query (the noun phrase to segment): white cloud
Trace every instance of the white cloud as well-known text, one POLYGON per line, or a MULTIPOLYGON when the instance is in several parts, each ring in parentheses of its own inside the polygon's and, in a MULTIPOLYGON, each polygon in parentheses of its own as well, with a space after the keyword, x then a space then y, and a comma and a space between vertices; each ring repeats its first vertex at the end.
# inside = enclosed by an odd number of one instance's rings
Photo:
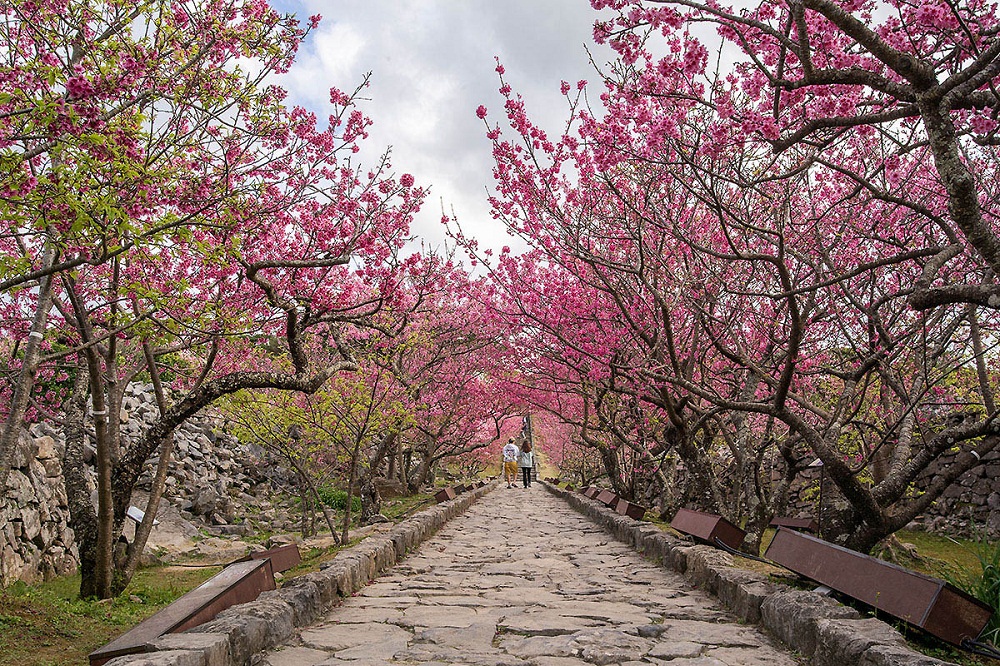
POLYGON ((324 72, 335 78, 348 77, 358 66, 361 54, 365 51, 367 39, 358 27, 347 23, 334 22, 316 34, 313 52, 318 55, 318 63, 322 68, 324 72))
POLYGON ((444 241, 444 231, 439 222, 442 200, 448 214, 454 209, 467 233, 476 236, 484 246, 497 249, 512 242, 489 212, 485 191, 493 186, 491 146, 475 110, 480 103, 490 108, 490 121, 503 121, 495 59, 499 56, 506 69, 506 80, 523 96, 532 118, 552 134, 560 131, 568 111, 558 89, 561 80, 596 79, 583 45, 590 42, 595 13, 584 0, 422 0, 413 3, 396 0, 282 0, 277 7, 304 17, 317 13, 325 16, 318 29, 308 39, 293 70, 280 82, 289 89, 290 101, 312 107, 324 118, 329 86, 352 90, 369 70, 373 76, 363 109, 375 122, 364 154, 374 157, 391 144, 396 171, 413 173, 420 185, 430 185, 433 191, 412 229, 434 246, 444 241))

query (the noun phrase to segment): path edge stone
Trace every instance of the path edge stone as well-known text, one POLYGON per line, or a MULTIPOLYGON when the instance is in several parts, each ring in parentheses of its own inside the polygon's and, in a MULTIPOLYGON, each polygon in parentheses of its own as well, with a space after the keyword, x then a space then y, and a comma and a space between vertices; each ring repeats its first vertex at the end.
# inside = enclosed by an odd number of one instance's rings
POLYGON ((684 575, 699 588, 714 596, 742 622, 762 626, 789 648, 818 666, 852 663, 874 666, 955 666, 952 662, 940 661, 909 648, 900 633, 888 624, 875 618, 864 618, 855 610, 819 593, 794 589, 770 580, 765 575, 735 567, 731 555, 709 545, 694 545, 689 541, 674 536, 651 524, 629 518, 582 494, 564 489, 547 482, 539 481, 547 491, 565 500, 575 510, 651 560, 684 575))
POLYGON ((171 634, 147 645, 147 653, 117 657, 107 662, 106 666, 248 666, 255 654, 277 646, 289 639, 296 628, 308 626, 344 598, 352 595, 398 562, 452 519, 460 515, 481 497, 495 489, 495 482, 466 492, 454 499, 438 504, 416 514, 383 533, 374 533, 353 546, 341 551, 319 571, 288 579, 278 590, 263 593, 254 601, 234 606, 220 613, 213 620, 180 634, 171 634))

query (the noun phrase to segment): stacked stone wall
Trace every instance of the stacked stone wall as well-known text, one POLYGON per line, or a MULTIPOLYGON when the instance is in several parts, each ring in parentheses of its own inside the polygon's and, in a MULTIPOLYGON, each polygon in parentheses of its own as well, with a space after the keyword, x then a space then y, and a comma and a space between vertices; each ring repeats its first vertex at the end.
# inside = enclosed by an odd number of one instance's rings
POLYGON ((6 502, 0 505, 0 579, 5 584, 20 579, 26 580, 45 579, 75 571, 77 563, 77 553, 72 531, 68 526, 69 512, 62 472, 62 456, 64 449, 62 435, 46 424, 36 424, 29 430, 22 431, 14 455, 13 466, 8 479, 6 502))
MULTIPOLYGON (((985 529, 988 535, 1000 538, 1000 451, 995 450, 985 456, 979 465, 975 466, 944 491, 927 515, 919 521, 928 528, 937 531, 956 531, 967 535, 985 529)), ((918 489, 926 488, 940 472, 953 464, 957 454, 952 453, 940 458, 917 483, 918 489)))
MULTIPOLYGON (((180 509, 181 516, 214 534, 244 534, 253 519, 252 529, 283 531, 295 528, 295 522, 285 498, 290 497, 290 474, 261 448, 243 445, 226 433, 222 420, 207 413, 190 419, 175 431, 175 452, 167 475, 164 499, 180 509)), ((65 444, 60 427, 42 421, 21 432, 4 498, 0 505, 0 584, 6 586, 17 580, 33 582, 75 571, 78 563, 76 543, 67 523, 70 519, 62 467, 65 444)), ((158 415, 151 384, 134 384, 129 387, 120 417, 124 440, 136 439, 158 415)), ((90 488, 96 501, 95 450, 89 441, 84 449, 90 488)), ((149 461, 137 489, 147 490, 158 460, 149 461)))
MULTIPOLYGON (((984 456, 980 464, 972 468, 946 489, 926 513, 915 520, 911 527, 942 533, 970 536, 1000 537, 1000 452, 996 450, 984 456)), ((788 514, 792 516, 818 518, 820 506, 819 484, 821 476, 817 468, 806 471, 801 482, 794 486, 790 498, 788 514)), ((916 492, 922 492, 945 470, 955 461, 956 453, 944 455, 928 468, 915 484, 916 492)), ((826 478, 824 486, 823 506, 829 507, 838 500, 833 484, 826 478)))

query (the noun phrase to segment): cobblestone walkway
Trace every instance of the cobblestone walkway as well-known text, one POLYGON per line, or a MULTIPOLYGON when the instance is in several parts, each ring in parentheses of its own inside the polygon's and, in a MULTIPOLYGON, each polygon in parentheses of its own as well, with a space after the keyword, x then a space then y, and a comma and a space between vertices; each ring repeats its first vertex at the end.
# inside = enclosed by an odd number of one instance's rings
POLYGON ((540 487, 508 489, 501 484, 381 578, 329 612, 322 621, 301 630, 298 639, 268 654, 263 664, 282 666, 405 664, 437 664, 567 666, 578 664, 669 664, 673 666, 765 665, 791 666, 800 662, 756 628, 737 623, 711 598, 692 588, 681 576, 651 564, 540 487))

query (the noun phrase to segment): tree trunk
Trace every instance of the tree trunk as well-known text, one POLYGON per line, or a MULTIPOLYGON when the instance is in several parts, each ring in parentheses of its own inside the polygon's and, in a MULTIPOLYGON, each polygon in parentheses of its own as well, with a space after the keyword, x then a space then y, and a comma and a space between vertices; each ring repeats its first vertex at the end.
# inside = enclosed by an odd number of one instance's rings
POLYGON ((308 489, 308 484, 302 473, 298 474, 299 482, 299 489, 301 516, 301 533, 303 538, 308 538, 314 534, 310 529, 314 521, 312 521, 312 508, 311 495, 308 489))
POLYGON ((359 475, 359 495, 361 499, 361 514, 359 520, 362 525, 369 523, 371 518, 381 512, 381 498, 375 485, 374 480, 370 472, 364 472, 359 475))
POLYGON ((433 459, 429 454, 425 454, 419 465, 407 481, 407 487, 409 492, 416 493, 426 484, 430 476, 433 459))
POLYGON ((345 544, 349 541, 349 531, 351 520, 351 512, 354 488, 357 476, 357 468, 360 450, 360 440, 355 445, 351 455, 350 472, 346 493, 346 497, 343 523, 341 537, 341 542, 345 544))
MULTIPOLYGON (((7 417, 0 435, 0 490, 5 489, 11 466, 23 423, 24 416, 35 381, 41 356, 41 345, 53 299, 53 276, 47 275, 40 280, 37 306, 29 335, 23 346, 23 355, 7 417)), ((57 253, 49 242, 46 246, 43 262, 43 269, 50 269, 57 259, 57 253)))
POLYGON ((388 456, 388 466, 386 474, 386 479, 392 480, 396 478, 396 472, 397 464, 396 466, 398 451, 398 442, 391 450, 388 456))
MULTIPOLYGON (((137 526, 133 541, 130 545, 124 565, 116 570, 112 584, 113 594, 120 594, 130 582, 138 566, 150 533, 166 483, 166 478, 173 450, 174 439, 172 434, 164 438, 160 446, 159 461, 152 483, 143 519, 137 526)), ((151 377, 159 413, 162 417, 168 406, 153 354, 148 344, 144 343, 143 347, 147 368, 151 377)))
POLYGON ((607 446, 598 446, 598 451, 603 463, 609 480, 615 493, 624 497, 628 497, 628 490, 623 481, 620 466, 620 462, 616 451, 607 446))
POLYGON ((412 445, 402 451, 400 467, 399 466, 400 481, 411 495, 418 491, 413 488, 411 481, 413 477, 412 469, 413 465, 412 458, 412 445))
MULTIPOLYGON (((382 499, 374 482, 375 477, 383 462, 388 457, 391 461, 394 456, 392 452, 397 448, 398 432, 394 429, 388 432, 383 436, 368 462, 367 470, 361 476, 360 492, 362 505, 361 521, 364 525, 375 515, 381 513, 381 503, 382 499)), ((391 479, 391 470, 386 476, 391 479)))
POLYGON ((328 506, 323 502, 319 495, 318 490, 310 475, 306 471, 291 452, 284 448, 280 448, 281 451, 297 473, 302 481, 307 485, 312 495, 315 502, 320 508, 335 543, 339 544, 341 543, 336 525, 335 517, 328 506))
MULTIPOLYGON (((108 420, 108 409, 104 394, 104 380, 99 357, 92 347, 83 352, 86 360, 93 414, 96 452, 98 508, 97 513, 98 525, 96 551, 95 582, 98 596, 103 599, 111 597, 114 565, 113 556, 115 525, 111 490, 112 472, 111 454, 107 424, 108 420)), ((85 340, 90 340, 89 326, 87 326, 85 340)))
POLYGON ((77 367, 73 391, 64 408, 65 416, 65 447, 63 463, 63 471, 70 515, 69 527, 73 530, 78 549, 81 579, 79 598, 88 599, 100 596, 97 572, 98 519, 92 503, 85 472, 86 466, 84 460, 85 432, 84 419, 88 380, 85 364, 77 367))
POLYGON ((661 520, 671 520, 686 500, 688 484, 686 479, 682 479, 677 468, 677 459, 671 456, 665 463, 666 469, 662 472, 664 476, 664 483, 660 493, 658 513, 661 520))

